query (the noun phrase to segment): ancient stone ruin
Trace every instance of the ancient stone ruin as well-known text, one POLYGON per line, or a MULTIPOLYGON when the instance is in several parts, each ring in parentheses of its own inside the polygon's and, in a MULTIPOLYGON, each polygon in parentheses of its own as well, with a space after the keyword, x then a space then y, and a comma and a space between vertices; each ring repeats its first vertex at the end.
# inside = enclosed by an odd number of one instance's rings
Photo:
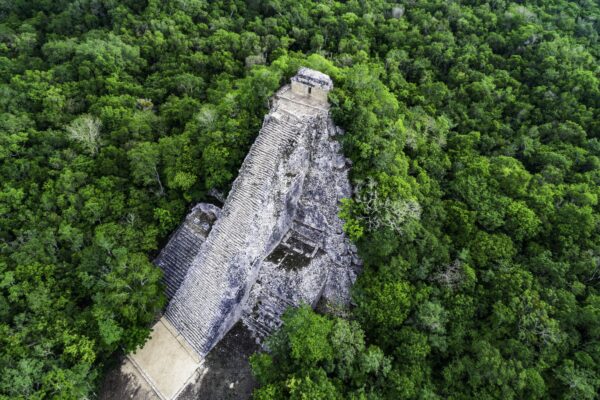
MULTIPOLYGON (((308 304, 314 307, 320 302, 337 307, 347 307, 350 301, 349 290, 361 266, 354 247, 344 235, 338 214, 339 200, 352 195, 348 175, 349 163, 343 156, 336 136, 343 132, 332 123, 326 96, 333 86, 329 76, 303 67, 290 83, 276 93, 259 134, 246 157, 222 209, 204 202, 195 206, 154 262, 163 269, 169 303, 160 329, 176 339, 198 364, 236 323, 242 323, 259 343, 281 325, 281 316, 287 307, 308 304)), ((144 369, 143 363, 161 362, 150 349, 159 339, 154 338, 131 359, 138 369, 144 369)), ((160 377, 141 371, 160 398, 175 398, 181 391, 161 390, 160 377)), ((169 363, 168 356, 162 362, 169 363)))

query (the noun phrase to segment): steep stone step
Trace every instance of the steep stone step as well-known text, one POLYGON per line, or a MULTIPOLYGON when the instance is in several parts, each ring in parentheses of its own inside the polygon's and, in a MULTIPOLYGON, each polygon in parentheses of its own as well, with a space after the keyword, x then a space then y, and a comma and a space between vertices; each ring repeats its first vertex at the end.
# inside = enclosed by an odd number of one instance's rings
POLYGON ((175 233, 167 246, 159 255, 154 263, 164 270, 163 280, 165 282, 167 298, 171 298, 182 283, 189 268, 204 241, 204 238, 188 227, 184 225, 175 233))

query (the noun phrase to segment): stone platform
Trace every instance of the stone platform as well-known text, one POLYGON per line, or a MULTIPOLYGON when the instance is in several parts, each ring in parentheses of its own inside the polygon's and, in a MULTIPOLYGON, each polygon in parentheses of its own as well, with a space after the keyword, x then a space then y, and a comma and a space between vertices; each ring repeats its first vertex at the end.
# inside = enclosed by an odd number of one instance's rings
POLYGON ((175 399, 183 388, 198 377, 201 365, 200 358, 175 329, 165 318, 161 318, 155 325, 150 339, 146 345, 128 357, 131 362, 154 390, 161 400, 168 400, 175 399))

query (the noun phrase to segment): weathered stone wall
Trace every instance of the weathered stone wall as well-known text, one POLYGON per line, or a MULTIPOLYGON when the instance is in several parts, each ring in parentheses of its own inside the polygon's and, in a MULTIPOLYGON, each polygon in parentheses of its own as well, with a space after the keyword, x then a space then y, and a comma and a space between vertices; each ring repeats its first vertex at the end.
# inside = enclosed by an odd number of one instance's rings
POLYGON ((293 81, 291 84, 291 89, 293 93, 297 95, 310 97, 314 100, 326 105, 328 96, 328 91, 325 90, 318 86, 312 87, 313 86, 308 86, 302 83, 293 81))
POLYGON ((262 261, 259 275, 244 309, 243 320, 257 339, 261 340, 280 326, 282 314, 287 307, 308 304, 314 308, 321 299, 332 305, 347 307, 350 301, 350 288, 359 272, 361 263, 356 254, 356 249, 349 241, 343 232, 343 223, 338 216, 338 206, 341 199, 352 195, 348 175, 349 166, 341 152, 340 145, 336 138, 341 132, 325 114, 312 119, 306 126, 310 140, 310 162, 302 190, 298 195, 294 212, 290 214, 291 222, 288 230, 276 248, 262 261))

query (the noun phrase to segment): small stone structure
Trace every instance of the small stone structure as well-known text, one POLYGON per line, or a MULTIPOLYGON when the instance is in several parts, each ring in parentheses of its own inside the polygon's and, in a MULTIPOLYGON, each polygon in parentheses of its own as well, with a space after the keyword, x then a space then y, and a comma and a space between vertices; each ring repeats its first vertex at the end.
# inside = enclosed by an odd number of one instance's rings
POLYGON ((327 104, 327 100, 328 92, 333 88, 333 84, 329 76, 320 72, 306 68, 301 68, 296 76, 292 77, 291 82, 291 90, 294 94, 311 98, 324 105, 327 104))
MULTIPOLYGON (((342 229, 343 223, 338 216, 339 200, 352 195, 348 177, 349 163, 343 156, 336 136, 343 132, 330 119, 327 94, 333 87, 331 79, 323 73, 302 67, 296 76, 274 96, 270 112, 265 118, 260 133, 251 148, 221 210, 210 204, 197 204, 154 262, 163 269, 169 302, 163 321, 165 325, 173 327, 173 340, 184 341, 202 360, 234 325, 241 322, 258 343, 281 325, 281 316, 287 307, 308 304, 314 307, 320 302, 346 308, 350 301, 349 290, 359 271, 361 263, 342 229)), ((142 374, 156 391, 160 392, 160 378, 142 374)), ((136 354, 144 354, 145 348, 152 345, 152 340, 136 354)), ((164 398, 173 398, 165 393, 157 393, 164 398)))

